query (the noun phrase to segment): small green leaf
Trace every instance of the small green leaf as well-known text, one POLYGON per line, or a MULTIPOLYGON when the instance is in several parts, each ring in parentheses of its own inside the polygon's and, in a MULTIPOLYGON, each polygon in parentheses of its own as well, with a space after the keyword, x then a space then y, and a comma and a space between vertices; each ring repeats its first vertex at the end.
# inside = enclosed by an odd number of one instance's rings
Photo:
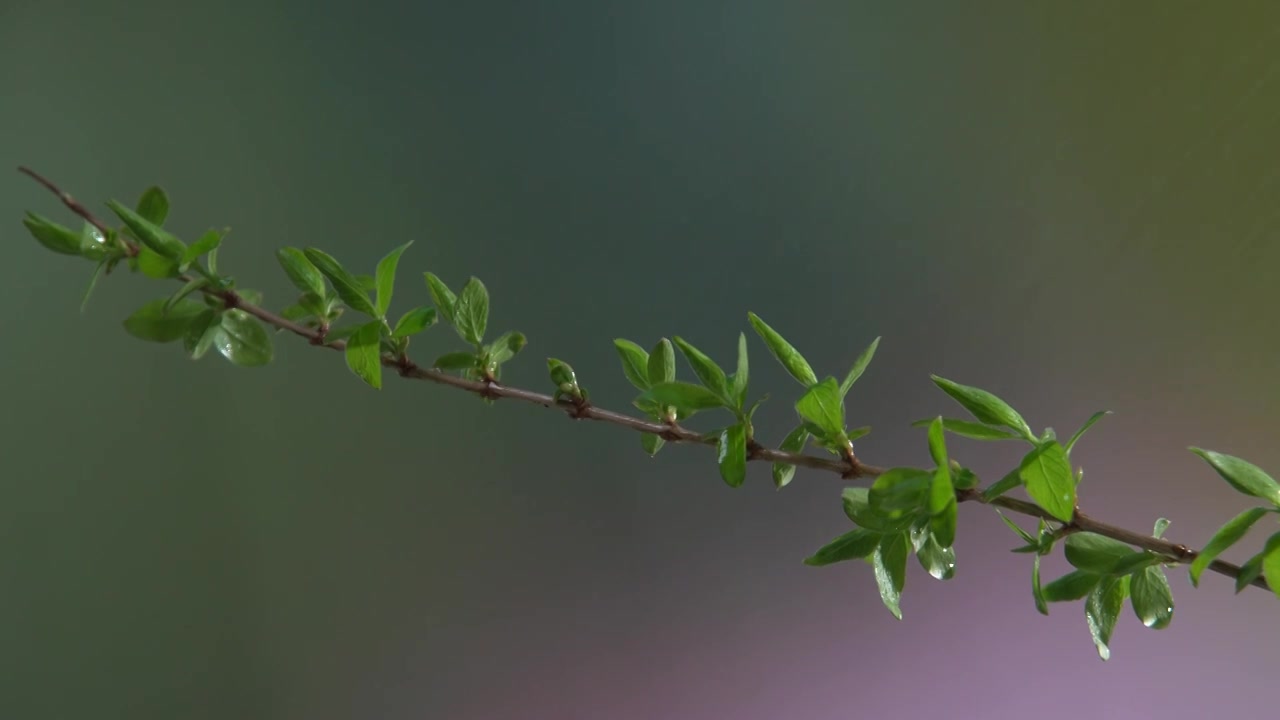
POLYGON ((674 350, 671 341, 662 337, 648 356, 647 365, 647 376, 648 382, 645 387, 639 389, 645 389, 650 385, 665 382, 675 381, 676 373, 674 350))
POLYGON ((160 255, 178 263, 186 253, 186 246, 178 238, 117 201, 111 200, 106 203, 109 207, 137 237, 143 244, 160 255))
POLYGON ((475 368, 478 362, 478 358, 475 354, 466 352, 450 352, 439 357, 433 362, 433 367, 444 370, 463 370, 475 368))
POLYGON ((1023 418, 1010 406, 994 394, 978 388, 959 384, 932 374, 932 381, 978 419, 982 423, 1007 427, 1019 433, 1025 439, 1035 443, 1036 438, 1023 418))
POLYGON ((718 441, 718 456, 717 460, 722 478, 731 487, 740 487, 744 482, 747 462, 746 449, 746 428, 741 424, 735 424, 725 429, 720 435, 718 441))
MULTIPOLYGON (((1007 431, 981 424, 963 420, 947 418, 942 419, 944 429, 948 432, 972 439, 981 440, 1005 440, 1009 439, 1020 440, 1020 436, 1007 431)), ((912 422, 911 427, 921 427, 930 425, 935 419, 927 418, 912 422)))
POLYGON ((213 308, 207 308, 190 323, 184 336, 184 348, 193 360, 199 360, 205 355, 221 331, 221 313, 213 308))
POLYGON ((881 338, 877 336, 868 347, 856 360, 848 373, 839 388, 841 398, 845 397, 853 385, 861 376, 873 358, 881 338))
POLYGON ((1065 446, 1066 453, 1069 455, 1073 447, 1083 434, 1099 420, 1107 415, 1112 414, 1112 410, 1095 412, 1084 424, 1081 428, 1076 431, 1065 446))
POLYGON ((1265 549, 1250 558, 1241 565, 1240 571, 1235 581, 1235 593, 1240 593, 1243 589, 1251 584, 1262 574, 1263 568, 1263 561, 1267 555, 1267 550, 1265 549))
POLYGON ((155 279, 164 279, 173 278, 179 275, 178 263, 155 252, 144 245, 139 250, 137 257, 138 268, 146 276, 155 279))
POLYGON ((550 379, 555 385, 560 386, 566 384, 577 385, 576 374, 570 365, 562 361, 555 358, 548 358, 547 362, 550 379))
POLYGON ((1087 596, 1105 576, 1081 570, 1075 570, 1047 584, 1042 587, 1042 595, 1047 602, 1058 602, 1079 600, 1087 596))
POLYGON ((458 333, 465 341, 478 345, 482 342, 486 331, 489 312, 489 297, 486 288, 478 278, 471 277, 462 289, 454 308, 454 323, 458 333))
POLYGON ((376 305, 379 317, 385 317, 386 313, 390 307, 393 294, 396 270, 401 256, 414 241, 409 241, 391 251, 378 262, 375 273, 376 305))
POLYGON ((138 202, 136 208, 137 214, 156 226, 162 225, 167 218, 170 207, 169 200, 164 190, 156 185, 145 190, 138 202))
POLYGON ((780 335, 769 326, 754 313, 748 312, 748 318, 750 323, 764 342, 773 355, 792 376, 806 388, 810 387, 818 382, 816 375, 803 356, 780 335))
POLYGON ((1088 596, 1085 605, 1086 620, 1099 655, 1104 662, 1110 658, 1109 643, 1117 620, 1129 591, 1129 577, 1116 578, 1110 577, 1101 581, 1088 596))
POLYGON ((656 434, 644 433, 640 436, 642 447, 645 452, 652 456, 656 455, 665 443, 664 439, 656 434))
POLYGON ((869 497, 872 508, 891 517, 898 517, 900 513, 912 513, 927 507, 934 478, 933 473, 913 468, 898 467, 889 469, 876 478, 869 491, 869 497))
POLYGON ((931 486, 929 503, 931 512, 930 525, 932 535, 943 548, 949 548, 953 545, 958 521, 958 506, 946 467, 939 467, 936 472, 931 486))
POLYGON ((829 376, 824 382, 813 384, 796 404, 795 408, 800 416, 822 429, 825 436, 829 438, 839 437, 844 431, 844 408, 835 379, 829 376))
POLYGON ((397 322, 391 337, 398 339, 411 336, 419 333, 437 322, 437 312, 434 307, 422 306, 406 312, 397 322))
POLYGON ((304 293, 309 293, 317 297, 323 298, 326 293, 325 279, 321 272, 307 257, 301 250, 293 247, 285 247, 278 249, 276 254, 279 263, 294 286, 304 293))
POLYGON ((1079 569, 1106 575, 1126 574, 1135 570, 1145 564, 1159 563, 1161 559, 1153 554, 1134 550, 1123 542, 1090 532, 1080 532, 1069 535, 1065 542, 1065 557, 1070 564, 1079 569))
POLYGON ((527 345, 527 337, 521 332, 507 332, 491 343, 485 348, 491 364, 500 365, 510 360, 527 345))
POLYGON ((882 533, 902 532, 910 527, 915 517, 914 515, 901 513, 891 515, 880 510, 871 504, 869 488, 859 487, 855 488, 846 488, 842 493, 843 508, 847 517, 858 526, 882 533))
POLYGON ((1039 546, 1038 540, 1032 536, 1007 517, 997 509, 997 513, 1005 524, 1027 543, 1034 546, 1039 546))
POLYGON ((266 329, 258 320, 242 310, 233 309, 222 313, 221 321, 214 335, 213 343, 222 355, 233 364, 243 367, 255 367, 267 364, 272 360, 273 350, 270 335, 266 329))
POLYGON ((168 300, 162 298, 149 302, 137 310, 124 321, 124 326, 127 332, 135 337, 145 340, 164 343, 175 341, 182 338, 191 324, 206 309, 205 305, 189 300, 183 300, 175 304, 165 313, 165 306, 168 300))
POLYGON ((99 261, 105 260, 112 251, 101 231, 89 222, 83 222, 81 232, 79 246, 80 255, 90 260, 99 261))
POLYGON ((901 593, 904 588, 907 557, 910 550, 909 537, 907 533, 896 533, 883 536, 873 555, 875 576, 883 603, 897 619, 902 620, 900 606, 901 593))
POLYGON ((1190 566, 1189 572, 1191 581, 1194 586, 1198 587, 1199 579, 1204 570, 1223 552, 1244 537, 1254 524, 1268 512, 1265 508, 1251 508, 1241 513, 1225 524, 1214 534, 1205 547, 1197 556, 1190 566))
MULTIPOLYGON (((351 371, 374 389, 380 389, 382 385, 381 378, 382 373, 380 344, 382 324, 379 319, 362 325, 348 338, 345 352, 346 362, 351 371)), ((325 267, 317 263, 323 272, 325 267)), ((326 274, 333 282, 333 277, 326 274)))
POLYGON ((746 391, 748 386, 748 375, 749 377, 747 346, 746 338, 744 333, 740 333, 738 346, 736 370, 731 377, 730 398, 739 409, 745 404, 746 391))
POLYGON ((956 489, 971 489, 979 486, 979 479, 973 471, 960 465, 952 459, 951 464, 953 471, 953 483, 956 489))
MULTIPOLYGON (((380 317, 376 308, 370 300, 367 291, 363 289, 358 279, 343 267, 335 258, 316 248, 306 248, 304 252, 305 257, 328 279, 344 303, 353 310, 375 318, 380 317)), ((380 374, 380 364, 376 372, 380 374)))
POLYGON ((721 398, 704 387, 683 382, 676 381, 653 385, 640 397, 663 406, 674 406, 683 410, 693 412, 721 407, 725 404, 721 398))
POLYGON ((80 311, 83 314, 94 289, 110 263, 110 259, 104 259, 97 264, 88 284, 87 285, 82 296, 80 311))
POLYGON ((1172 522, 1166 518, 1158 518, 1153 528, 1153 537, 1159 539, 1167 529, 1172 522))
POLYGON ((424 276, 434 302, 443 317, 451 324, 455 322, 454 317, 457 300, 456 296, 441 279, 432 273, 426 272, 424 276))
POLYGON ((1070 522, 1075 512, 1076 486, 1066 454, 1062 446, 1057 441, 1048 441, 1039 445, 1025 456, 1017 472, 1026 487, 1028 495, 1054 517, 1065 522, 1070 522))
MULTIPOLYGON (((783 452, 798 453, 802 451, 810 435, 802 424, 796 427, 784 438, 779 447, 783 452)), ((794 465, 779 463, 772 463, 772 476, 776 488, 780 489, 785 486, 793 479, 796 469, 794 465)))
POLYGON ((834 539, 815 552, 812 556, 804 560, 804 564, 811 566, 823 566, 844 561, 858 559, 865 559, 878 549, 881 541, 881 534, 861 528, 857 528, 834 539))
POLYGON ((614 346, 622 362, 624 373, 631 384, 641 391, 647 390, 652 384, 649 377, 650 371, 649 365, 650 357, 648 353, 637 344, 629 340, 619 338, 614 340, 614 346))
POLYGON ((1020 486, 1023 482, 1018 469, 1014 469, 1007 474, 1000 480, 990 486, 983 491, 983 501, 988 503, 1012 489, 1020 486))
POLYGON ((1166 575, 1160 566, 1150 566, 1130 574, 1131 603, 1138 618, 1147 628, 1162 629, 1168 626, 1172 619, 1174 604, 1170 587, 1166 575))
POLYGON ((31 234, 41 245, 56 253, 70 255, 81 255, 81 237, 70 229, 41 216, 28 211, 22 222, 31 234))
POLYGON ((189 265, 200 257, 215 250, 219 247, 223 237, 222 233, 215 230, 211 229, 198 238, 186 251, 181 260, 180 265, 185 267, 189 265))
POLYGON ((677 335, 673 339, 675 344, 682 352, 697 377, 704 386, 723 399, 726 406, 732 406, 727 379, 723 370, 706 355, 677 335))
POLYGON ((1273 593, 1280 597, 1280 531, 1269 538, 1263 550, 1261 563, 1262 573, 1273 593))
POLYGON ((1261 469, 1245 460, 1232 456, 1193 447, 1189 449, 1203 458, 1230 484, 1239 492, 1271 502, 1275 506, 1280 507, 1280 485, 1261 469))
POLYGON ((1050 615, 1046 598, 1044 595, 1040 579, 1040 555, 1036 554, 1033 561, 1032 586, 1032 591, 1033 597, 1037 611, 1046 616, 1050 615))
POLYGON ((934 578, 940 580, 948 580, 954 577, 956 558, 954 550, 948 545, 944 546, 931 532, 916 553, 918 559, 922 567, 934 578))
POLYGON ((164 311, 167 312, 177 303, 192 293, 208 285, 210 280, 203 278, 195 278, 186 283, 166 301, 164 311))
POLYGON ((931 422, 928 432, 928 443, 931 456, 935 464, 939 467, 944 467, 948 465, 948 461, 945 440, 943 419, 939 417, 931 422))

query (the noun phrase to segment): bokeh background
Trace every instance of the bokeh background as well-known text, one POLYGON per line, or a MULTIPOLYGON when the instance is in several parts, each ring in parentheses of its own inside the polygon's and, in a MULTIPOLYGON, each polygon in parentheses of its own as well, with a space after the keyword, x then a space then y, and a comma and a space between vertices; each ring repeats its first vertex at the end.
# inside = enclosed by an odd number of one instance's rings
MULTIPOLYGON (((884 335, 878 358, 848 398, 851 423, 876 426, 858 452, 876 464, 928 464, 923 434, 910 420, 961 410, 927 381, 930 372, 994 390, 1040 427, 1070 433, 1096 409, 1116 410, 1081 443, 1083 506, 1099 518, 1139 530, 1168 516, 1171 539, 1197 546, 1248 503, 1184 448, 1194 444, 1242 456, 1278 474, 1280 196, 1280 8, 1270 4, 1176 2, 832 3, 705 2, 365 3, 6 0, 0 13, 0 154, 8 168, 30 163, 96 208, 161 183, 176 203, 169 225, 184 236, 231 225, 221 264, 279 309, 293 298, 273 255, 279 245, 319 246, 366 272, 392 246, 415 240, 402 265, 398 309, 428 302, 420 271, 431 269, 456 287, 476 273, 494 295, 492 328, 524 330, 532 342, 505 377, 541 388, 548 354, 569 360, 600 404, 624 410, 631 398, 610 340, 682 335, 727 364, 752 309, 797 343, 821 373, 840 376, 873 337, 884 335)), ((882 607, 868 566, 804 567, 800 559, 847 528, 834 478, 805 472, 779 493, 759 465, 736 492, 719 481, 711 452, 675 446, 648 460, 631 433, 390 377, 382 393, 366 389, 335 356, 281 336, 274 365, 251 371, 128 338, 119 321, 167 287, 123 272, 102 284, 83 318, 77 311, 88 263, 46 253, 20 227, 23 209, 73 220, 46 191, 8 169, 0 177, 4 245, 0 443, 0 716, 11 718, 811 718, 887 717, 1198 718, 1270 712, 1280 645, 1277 599, 1213 575, 1192 591, 1183 570, 1170 571, 1178 608, 1171 628, 1150 632, 1126 608, 1106 664, 1096 657, 1079 603, 1034 612, 1028 559, 991 510, 962 506, 957 577, 939 584, 911 561, 901 623, 882 607)), ((760 436, 775 443, 791 424, 797 387, 751 335, 755 389, 773 397, 759 417, 760 436)), ((1017 460, 1018 448, 953 441, 953 451, 990 482, 1017 460)), ((440 327, 414 345, 423 360, 458 346, 440 327)), ((1274 527, 1262 526, 1226 557, 1242 561, 1274 527)))

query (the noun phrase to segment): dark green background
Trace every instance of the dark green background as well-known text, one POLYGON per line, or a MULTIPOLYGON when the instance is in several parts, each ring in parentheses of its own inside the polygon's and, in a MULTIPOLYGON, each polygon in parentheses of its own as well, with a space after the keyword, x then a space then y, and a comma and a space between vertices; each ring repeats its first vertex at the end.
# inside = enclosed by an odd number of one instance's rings
MULTIPOLYGON (((95 207, 161 183, 176 203, 169 225, 185 237, 230 224, 220 263, 278 309, 292 300, 273 253, 279 245, 320 246, 363 271, 407 239, 396 309, 428 301, 420 271, 431 269, 456 287, 478 274, 494 296, 492 328, 523 330, 532 340, 506 379, 542 388, 546 355, 568 359, 601 405, 625 410, 631 396, 610 341, 682 335, 727 364, 750 309, 803 349, 820 373, 839 375, 875 335, 885 336, 875 363, 849 397, 850 422, 877 427, 857 448, 871 463, 928 464, 923 435, 909 420, 959 409, 927 381, 930 371, 996 391, 1037 427, 1069 433, 1095 409, 1117 410, 1079 446, 1084 508, 1135 530, 1168 516, 1171 539, 1198 546, 1247 503, 1185 449, 1190 443, 1242 456, 1278 474, 1277 231, 1280 12, 1268 3, 356 3, 103 3, 9 0, 0 9, 0 152, 7 166, 31 164, 95 207)), ((648 460, 629 432, 390 378, 382 393, 364 388, 334 355, 281 336, 273 366, 247 371, 128 338, 119 320, 169 287, 124 273, 103 284, 84 318, 76 314, 88 264, 45 252, 21 230, 23 209, 72 220, 42 188, 7 170, 0 178, 4 245, 0 543, 0 716, 18 718, 835 718, 885 716, 1194 718, 1268 713, 1278 650, 1276 598, 1212 575, 1194 592, 1181 569, 1170 572, 1178 610, 1169 630, 1149 632, 1126 609, 1107 664, 1097 660, 1078 604, 1036 615, 1028 586, 1030 562, 990 510, 962 507, 957 578, 941 585, 911 565, 901 623, 882 608, 868 566, 804 567, 799 560, 847 527, 833 478, 802 471, 791 488, 775 493, 761 465, 736 492, 718 480, 711 452, 675 446, 648 460)), ((790 425, 797 388, 751 336, 755 390, 770 393, 759 435, 774 443, 790 425)), ((953 451, 991 481, 1017 459, 1017 449, 953 442, 953 451)), ((440 327, 415 344, 420 360, 459 346, 440 327)), ((1227 557, 1244 559, 1275 526, 1257 530, 1227 557)))

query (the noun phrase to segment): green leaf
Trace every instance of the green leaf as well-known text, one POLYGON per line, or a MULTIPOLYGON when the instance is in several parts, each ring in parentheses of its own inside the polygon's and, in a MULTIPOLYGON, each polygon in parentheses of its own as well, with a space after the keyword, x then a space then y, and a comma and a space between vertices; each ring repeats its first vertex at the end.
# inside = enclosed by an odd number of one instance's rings
POLYGON ((706 355, 680 337, 676 335, 673 339, 675 344, 686 358, 695 374, 704 386, 723 399, 726 406, 732 406, 728 383, 725 373, 719 366, 706 355))
POLYGON ((1038 540, 1032 536, 1015 523, 997 509, 997 513, 1003 522, 1028 544, 1038 546, 1039 544, 1038 540))
POLYGON ((1170 587, 1166 575, 1160 566, 1150 566, 1130 574, 1131 603, 1138 618, 1147 628, 1162 629, 1168 626, 1172 619, 1174 604, 1170 587))
POLYGON ((1083 434, 1099 420, 1107 415, 1112 414, 1112 410, 1096 412, 1085 422, 1083 426, 1074 433, 1068 442, 1065 447, 1066 453, 1069 455, 1073 447, 1083 434))
POLYGON ((486 331, 489 312, 489 297, 486 288, 478 278, 471 277, 462 289, 454 308, 454 323, 458 333, 465 341, 478 345, 482 342, 486 331))
POLYGON ((205 355, 221 331, 221 312, 211 308, 207 308, 190 323, 184 336, 184 348, 193 360, 199 360, 205 355))
POLYGON ((313 264, 301 250, 293 247, 285 247, 278 249, 276 254, 279 263, 294 286, 304 293, 309 293, 322 299, 326 293, 325 280, 319 269, 313 264))
POLYGON ((1262 573, 1273 593, 1280 597, 1280 531, 1269 538, 1263 550, 1261 563, 1262 573))
POLYGON ((642 447, 645 452, 652 456, 656 455, 665 443, 664 439, 656 434, 644 433, 640 435, 642 447))
POLYGON ((1012 489, 1021 485, 1023 481, 1019 473, 1019 468, 1011 471, 1000 480, 990 486, 983 491, 983 501, 988 503, 1012 489))
POLYGON ((948 580, 954 577, 956 559, 954 549, 948 545, 944 546, 931 532, 916 553, 918 559, 922 567, 934 578, 940 580, 948 580))
POLYGON ((977 487, 980 481, 974 472, 968 468, 961 466, 952 459, 951 464, 953 471, 953 483, 956 489, 969 489, 977 487))
POLYGON ((1232 456, 1193 447, 1189 449, 1200 456, 1207 462, 1230 484, 1239 492, 1268 501, 1280 508, 1280 485, 1265 472, 1248 461, 1232 456))
POLYGON ((506 332, 486 347, 486 351, 492 364, 499 365, 508 361, 521 351, 527 344, 527 337, 521 332, 506 332))
POLYGON ((186 283, 166 301, 164 311, 167 312, 177 303, 192 293, 208 285, 210 280, 203 278, 195 278, 186 283))
POLYGON ((474 353, 462 352, 451 352, 438 357, 433 364, 433 367, 444 370, 462 370, 475 368, 478 362, 478 358, 474 353))
POLYGON ((932 381, 978 419, 982 423, 1007 427, 1017 432, 1025 439, 1035 443, 1036 438, 1023 418, 1010 406, 994 394, 978 388, 959 384, 932 374, 932 381))
POLYGON ((795 405, 798 415, 822 429, 827 438, 835 438, 844 434, 844 408, 835 379, 829 377, 821 383, 813 384, 795 405))
POLYGON ((83 293, 79 312, 84 313, 88 302, 98 282, 103 275, 110 262, 110 259, 104 259, 97 264, 88 284, 83 293))
POLYGON ((1126 574, 1132 572, 1145 564, 1155 564, 1162 560, 1153 554, 1134 550, 1123 542, 1090 532, 1079 532, 1066 537, 1064 554, 1070 564, 1079 569, 1106 575, 1126 574))
POLYGON ((1039 445, 1024 457, 1017 473, 1026 487, 1028 495, 1054 517, 1065 522, 1070 522, 1075 512, 1076 486, 1065 451, 1057 441, 1048 441, 1039 445))
POLYGON ((881 534, 861 528, 857 528, 834 539, 825 545, 808 558, 804 559, 804 564, 811 566, 823 566, 844 561, 858 559, 865 559, 878 549, 881 541, 881 534))
POLYGON ((1040 579, 1040 555, 1036 554, 1033 561, 1032 586, 1032 591, 1033 597, 1037 611, 1043 615, 1048 616, 1049 612, 1047 601, 1044 595, 1040 579))
POLYGON ((186 251, 181 260, 180 265, 185 266, 189 265, 200 257, 215 250, 219 247, 223 237, 221 233, 216 230, 210 229, 199 238, 186 251))
POLYGON ((111 200, 106 203, 111 210, 116 214, 144 245, 160 255, 175 262, 179 262, 186 252, 186 246, 178 238, 117 201, 111 200))
POLYGON ((155 279, 164 279, 173 278, 179 275, 178 263, 155 252, 148 247, 142 246, 139 250, 137 257, 138 267, 141 272, 148 277, 155 279))
POLYGON ((739 338, 736 369, 732 376, 729 399, 740 409, 745 404, 745 400, 749 374, 748 363, 747 344, 745 334, 740 332, 739 338))
POLYGON ((883 536, 873 555, 875 576, 883 603, 897 619, 902 620, 900 606, 901 593, 905 585, 905 577, 907 557, 910 549, 908 533, 896 533, 883 536))
POLYGON ((882 533, 903 532, 911 526, 914 515, 899 513, 895 515, 890 515, 873 506, 870 500, 870 489, 863 487, 845 488, 842 494, 843 508, 847 517, 858 526, 882 533))
POLYGON ((375 273, 376 305, 379 317, 385 317, 386 313, 390 307, 393 294, 396 270, 401 256, 414 241, 409 241, 391 251, 378 262, 375 273))
POLYGON ((943 419, 940 416, 931 422, 928 432, 928 443, 931 456, 935 464, 939 467, 946 467, 948 463, 944 431, 943 419))
POLYGON ((647 375, 648 383, 640 389, 645 389, 650 385, 665 382, 675 381, 676 373, 674 350, 671 341, 662 337, 648 356, 647 365, 647 375))
POLYGON ((109 246, 102 232, 89 222, 83 222, 81 232, 79 246, 80 256, 96 261, 105 260, 113 252, 113 248, 109 246))
POLYGON ((437 312, 435 308, 423 306, 406 312, 397 322, 391 337, 398 339, 411 336, 419 333, 437 322, 437 312))
POLYGON ((881 338, 877 336, 863 353, 858 357, 843 381, 839 388, 841 398, 845 397, 852 386, 861 376, 873 358, 881 338))
MULTIPOLYGON (((305 257, 328 279, 344 303, 353 310, 375 318, 380 316, 376 308, 370 300, 367 291, 363 289, 358 279, 343 267, 335 258, 316 248, 306 248, 304 252, 305 257)), ((380 364, 376 372, 380 374, 380 364)))
POLYGON ((24 225, 35 239, 48 249, 56 253, 70 255, 81 255, 81 237, 70 229, 32 212, 28 211, 23 221, 24 225))
MULTIPOLYGON (((786 452, 797 453, 802 451, 810 435, 802 424, 790 431, 780 444, 779 449, 786 452)), ((785 486, 793 479, 796 469, 794 465, 779 463, 772 463, 772 476, 776 488, 780 489, 785 486)))
POLYGON ((266 329, 258 320, 242 310, 233 309, 222 313, 219 329, 215 332, 213 342, 221 354, 233 364, 243 367, 252 367, 266 365, 272 360, 273 350, 270 335, 266 329))
POLYGON ((792 376, 806 388, 810 387, 818 382, 816 375, 803 356, 780 335, 769 326, 754 313, 748 312, 748 318, 750 323, 764 342, 773 355, 792 376))
POLYGON ((954 544, 955 535, 958 522, 958 508, 953 488, 950 481, 950 477, 945 468, 938 468, 931 486, 930 503, 931 516, 930 521, 930 527, 933 536, 942 547, 949 548, 954 544))
POLYGON ((929 499, 933 482, 933 473, 912 468, 899 467, 889 469, 876 478, 869 491, 869 498, 872 508, 891 517, 899 517, 901 513, 913 513, 926 507, 929 499))
POLYGON ((1110 658, 1109 643, 1117 620, 1129 591, 1129 577, 1114 578, 1110 577, 1101 581, 1088 596, 1085 603, 1086 620, 1099 655, 1104 662, 1110 658))
POLYGON ((137 310, 124 321, 124 327, 130 335, 148 341, 166 343, 181 339, 191 324, 207 308, 204 304, 188 300, 178 302, 165 312, 166 299, 162 298, 149 302, 137 310))
MULTIPOLYGON (((380 345, 382 324, 379 319, 362 325, 348 338, 345 353, 347 365, 352 372, 374 389, 380 389, 382 385, 381 377, 382 373, 380 345)), ((317 263, 323 272, 325 267, 317 263)), ((326 274, 333 282, 333 277, 326 274)), ((335 282, 335 288, 339 285, 335 282)))
MULTIPOLYGON (((1005 440, 1009 439, 1020 440, 1020 436, 1007 431, 981 424, 963 420, 947 418, 942 418, 943 426, 946 431, 965 437, 978 440, 1005 440)), ((911 427, 921 427, 929 425, 935 420, 931 418, 927 418, 912 422, 911 427)))
POLYGON ((1263 561, 1267 555, 1267 550, 1265 549, 1250 558, 1241 565, 1240 571, 1235 581, 1235 593, 1240 593, 1244 588, 1248 586, 1262 574, 1263 568, 1263 561))
POLYGON ((167 218, 170 207, 170 202, 164 190, 156 185, 145 190, 138 202, 136 208, 137 214, 156 226, 162 225, 167 218))
POLYGON ((576 375, 571 366, 564 362, 555 358, 548 358, 547 362, 550 379, 555 385, 560 386, 566 384, 577 385, 576 375))
POLYGON ((624 373, 633 386, 642 391, 646 390, 652 385, 649 375, 651 371, 649 367, 650 357, 648 353, 637 344, 629 340, 619 338, 614 340, 614 346, 622 362, 624 373))
POLYGON ((1057 602, 1078 600, 1087 596, 1105 576, 1081 570, 1075 570, 1053 581, 1042 587, 1042 595, 1047 602, 1057 602))
POLYGON ((684 382, 676 381, 655 384, 642 394, 641 398, 657 403, 663 406, 673 406, 686 411, 697 411, 721 407, 725 404, 721 398, 704 387, 684 382))
POLYGON ((1198 587, 1199 579, 1204 570, 1223 552, 1244 537, 1254 524, 1268 512, 1265 508, 1251 508, 1241 513, 1226 523, 1214 534, 1205 547, 1197 556, 1190 566, 1189 572, 1191 581, 1194 586, 1198 587))
POLYGON ((746 428, 740 423, 726 428, 720 435, 718 441, 718 456, 717 460, 722 478, 731 487, 740 487, 744 482, 747 462, 746 447, 746 428))
POLYGON ((1167 529, 1172 522, 1166 518, 1158 518, 1153 527, 1153 537, 1159 539, 1167 529))
POLYGON ((442 280, 432 273, 426 272, 424 276, 434 302, 441 314, 450 324, 454 323, 455 310, 457 299, 455 295, 442 280))

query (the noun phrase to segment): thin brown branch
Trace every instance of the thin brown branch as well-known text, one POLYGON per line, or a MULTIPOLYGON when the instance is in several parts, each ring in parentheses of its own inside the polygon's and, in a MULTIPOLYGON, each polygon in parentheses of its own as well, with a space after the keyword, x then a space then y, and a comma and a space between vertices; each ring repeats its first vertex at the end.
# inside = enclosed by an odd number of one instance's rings
MULTIPOLYGON (((660 423, 596 407, 583 401, 559 400, 550 395, 503 385, 493 381, 477 381, 449 374, 441 370, 419 367, 407 357, 383 356, 382 364, 397 371, 402 377, 433 382, 494 399, 511 399, 562 411, 572 418, 598 421, 660 436, 670 442, 714 446, 717 442, 716 437, 687 429, 675 424, 660 423)), ((850 451, 841 460, 762 447, 752 440, 748 461, 777 462, 834 473, 846 479, 873 478, 883 474, 887 469, 863 463, 850 451)), ((1192 562, 1199 553, 1182 545, 1101 522, 1076 510, 1074 519, 1061 529, 1073 532, 1093 532, 1157 554, 1179 563, 1192 562)), ((335 350, 345 350, 344 340, 328 341, 322 332, 293 322, 264 308, 248 303, 236 291, 205 288, 205 293, 219 298, 229 308, 240 309, 269 325, 307 339, 311 344, 335 350)), ((987 502, 979 489, 956 490, 957 502, 978 502, 1047 521, 1061 522, 1035 503, 1002 496, 987 502)), ((109 230, 81 204, 49 180, 24 166, 18 169, 58 196, 67 207, 106 234, 109 230)), ((1239 566, 1216 559, 1209 566, 1209 570, 1237 579, 1242 571, 1239 566)), ((1269 590, 1266 580, 1259 576, 1250 585, 1269 590)), ((136 246, 125 239, 126 246, 136 251, 136 246)))

